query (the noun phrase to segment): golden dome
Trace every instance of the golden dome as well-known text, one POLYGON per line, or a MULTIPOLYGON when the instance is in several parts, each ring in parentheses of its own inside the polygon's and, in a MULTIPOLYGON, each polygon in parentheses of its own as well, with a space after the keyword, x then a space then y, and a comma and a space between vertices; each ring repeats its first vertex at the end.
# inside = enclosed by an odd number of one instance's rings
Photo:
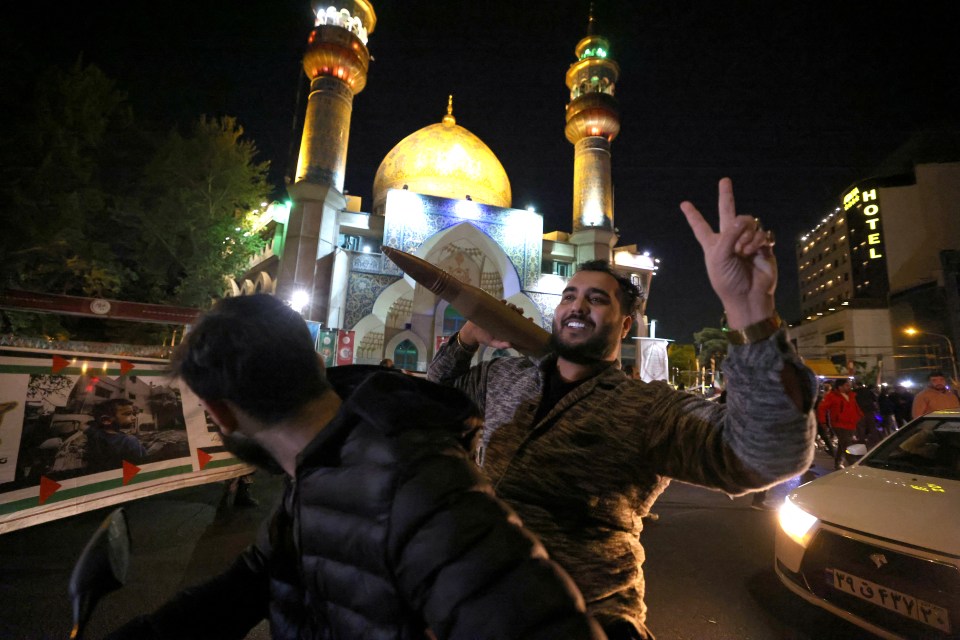
POLYGON ((512 202, 511 187, 504 168, 491 150, 474 134, 457 124, 452 114, 452 96, 448 103, 447 114, 440 123, 429 125, 404 138, 386 156, 380 165, 376 174, 373 191, 373 213, 383 214, 388 189, 405 187, 415 193, 463 200, 469 195, 473 201, 502 207, 510 207, 512 202))

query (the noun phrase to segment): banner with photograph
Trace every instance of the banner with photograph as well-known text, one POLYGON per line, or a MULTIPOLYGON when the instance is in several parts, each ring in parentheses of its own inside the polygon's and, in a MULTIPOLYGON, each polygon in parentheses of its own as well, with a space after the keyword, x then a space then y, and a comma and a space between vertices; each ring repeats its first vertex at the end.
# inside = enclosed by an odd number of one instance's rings
POLYGON ((667 347, 671 341, 667 339, 649 338, 643 337, 639 339, 640 361, 640 377, 645 383, 657 380, 664 381, 669 380, 669 364, 667 347))
POLYGON ((187 486, 220 481, 253 471, 224 450, 218 431, 189 389, 167 377, 165 360, 87 353, 7 348, 0 350, 0 533, 187 486))
POLYGON ((354 343, 355 331, 340 330, 338 334, 338 344, 336 354, 336 364, 339 366, 353 364, 354 356, 354 343))
POLYGON ((337 329, 328 329, 326 330, 321 330, 318 337, 317 350, 323 360, 325 366, 329 368, 336 365, 336 345, 338 334, 337 329))

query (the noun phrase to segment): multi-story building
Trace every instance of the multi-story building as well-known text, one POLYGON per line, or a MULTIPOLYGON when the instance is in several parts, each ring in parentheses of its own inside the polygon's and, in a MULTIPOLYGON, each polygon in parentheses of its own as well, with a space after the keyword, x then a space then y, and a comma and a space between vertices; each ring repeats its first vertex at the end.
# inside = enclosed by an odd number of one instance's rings
POLYGON ((848 373, 848 362, 860 371, 878 367, 888 378, 894 371, 912 375, 918 381, 924 372, 939 368, 951 371, 953 346, 958 336, 957 252, 960 246, 960 162, 917 163, 910 171, 859 181, 841 193, 837 206, 796 243, 803 320, 792 332, 802 356, 813 361, 828 360, 839 366, 838 373, 848 373), (902 331, 910 326, 920 331, 912 342, 902 331))

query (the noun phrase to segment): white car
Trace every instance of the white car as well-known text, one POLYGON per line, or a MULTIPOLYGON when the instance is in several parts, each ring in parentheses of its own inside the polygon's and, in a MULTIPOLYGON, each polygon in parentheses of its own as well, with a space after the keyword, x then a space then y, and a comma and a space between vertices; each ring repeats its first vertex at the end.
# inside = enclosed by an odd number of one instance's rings
POLYGON ((788 588, 808 601, 883 638, 916 640, 960 638, 960 410, 934 412, 915 420, 890 436, 854 464, 803 485, 788 495, 779 512, 775 558, 775 572, 788 588))

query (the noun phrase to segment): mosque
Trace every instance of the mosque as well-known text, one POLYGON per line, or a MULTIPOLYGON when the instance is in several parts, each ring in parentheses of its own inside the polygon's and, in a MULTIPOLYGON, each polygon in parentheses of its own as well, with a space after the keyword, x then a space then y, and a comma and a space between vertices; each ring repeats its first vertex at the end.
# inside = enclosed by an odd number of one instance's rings
MULTIPOLYGON (((381 163, 374 179, 372 207, 365 213, 361 199, 343 192, 353 97, 365 88, 370 58, 367 43, 376 26, 375 6, 368 0, 326 1, 319 7, 302 62, 311 83, 296 173, 288 187, 289 204, 273 204, 267 213, 272 240, 241 277, 228 282, 227 296, 268 291, 291 301, 318 331, 318 348, 331 364, 375 364, 388 357, 407 370, 424 371, 438 347, 466 321, 453 307, 408 277, 380 252, 381 245, 400 249, 433 263, 459 279, 523 308, 525 315, 549 330, 560 292, 581 261, 607 259, 643 289, 644 300, 630 336, 624 342, 622 362, 640 364, 644 379, 666 379, 666 342, 647 335, 644 311, 657 260, 636 251, 635 245, 617 247, 611 170, 611 145, 621 126, 615 90, 620 71, 605 37, 595 34, 592 14, 585 37, 575 44, 575 59, 565 72, 569 96, 564 134, 574 148, 574 189, 571 231, 545 231, 541 214, 512 207, 510 181, 500 161, 482 140, 455 121, 452 96, 440 121, 414 132, 396 144, 381 163)), ((482 361, 499 353, 489 348, 475 356, 482 361)))

